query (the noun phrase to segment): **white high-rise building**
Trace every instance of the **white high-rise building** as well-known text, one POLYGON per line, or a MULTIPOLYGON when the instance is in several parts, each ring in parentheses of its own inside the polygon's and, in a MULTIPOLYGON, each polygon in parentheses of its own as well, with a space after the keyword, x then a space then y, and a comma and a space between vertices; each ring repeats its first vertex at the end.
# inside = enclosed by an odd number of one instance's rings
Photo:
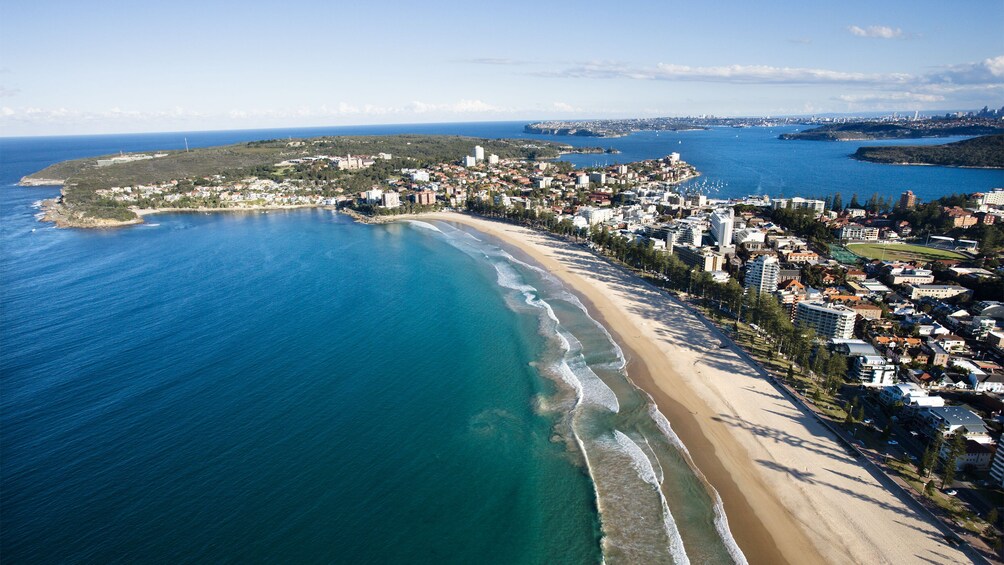
POLYGON ((372 189, 365 192, 365 199, 368 204, 378 204, 382 203, 383 197, 383 190, 379 189, 372 189))
POLYGON ((472 167, 476 166, 477 162, 477 159, 473 156, 465 156, 464 159, 464 166, 467 167, 472 167))
POLYGON ((492 154, 488 156, 488 163, 491 165, 497 164, 499 163, 499 159, 498 155, 494 154, 492 154))
POLYGON ((986 206, 1004 206, 1004 189, 1000 188, 996 188, 991 191, 983 194, 980 200, 980 204, 986 206))
POLYGON ((480 146, 474 146, 474 156, 477 161, 482 161, 485 159, 485 155, 484 148, 480 146))
POLYGON ((849 339, 853 337, 854 324, 856 317, 855 311, 843 305, 828 305, 820 303, 803 301, 798 303, 796 310, 795 323, 813 328, 818 336, 829 338, 849 339))
POLYGON ((771 255, 761 255, 749 265, 745 278, 744 285, 747 290, 753 292, 760 294, 767 293, 774 293, 777 289, 777 283, 780 270, 780 266, 777 258, 771 255))
POLYGON ((677 224, 672 231, 674 234, 673 245, 684 245, 696 247, 701 247, 703 236, 703 230, 699 225, 681 224, 677 224))
POLYGON ((400 207, 400 194, 396 192, 387 192, 382 195, 382 203, 383 207, 388 208, 396 208, 400 207))
POLYGON ((710 221, 711 229, 717 243, 720 247, 729 246, 732 244, 734 221, 734 210, 731 208, 722 208, 714 211, 711 215, 710 221))
POLYGON ((809 209, 818 214, 823 213, 825 206, 825 202, 821 200, 807 199, 797 197, 787 199, 774 199, 771 204, 772 208, 777 209, 789 208, 790 209, 809 209))

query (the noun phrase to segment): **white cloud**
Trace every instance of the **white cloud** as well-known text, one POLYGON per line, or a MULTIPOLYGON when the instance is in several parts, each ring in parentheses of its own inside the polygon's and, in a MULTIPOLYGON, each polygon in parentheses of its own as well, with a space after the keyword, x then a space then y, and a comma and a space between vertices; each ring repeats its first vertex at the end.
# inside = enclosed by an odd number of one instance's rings
POLYGON ((501 108, 488 104, 480 100, 461 100, 461 101, 447 108, 448 111, 459 113, 468 113, 499 112, 503 111, 501 108))
POLYGON ((861 73, 798 67, 778 67, 766 65, 738 65, 695 67, 685 65, 661 63, 651 68, 635 68, 616 63, 602 62, 592 62, 558 71, 537 73, 542 76, 570 78, 626 78, 644 80, 721 82, 753 84, 807 84, 830 83, 902 83, 911 78, 906 74, 883 74, 861 73))
POLYGON ((418 114, 434 113, 457 114, 488 113, 505 113, 507 110, 484 102, 480 100, 461 100, 452 104, 432 104, 419 101, 413 101, 405 106, 402 111, 418 114))
POLYGON ((909 92, 879 92, 876 93, 841 95, 836 98, 842 102, 855 103, 894 102, 894 101, 913 102, 922 102, 927 103, 944 101, 945 97, 941 95, 909 92))
POLYGON ((553 103, 552 106, 553 109, 560 112, 581 112, 582 110, 567 103, 558 101, 553 103))
POLYGON ((742 84, 775 85, 830 85, 865 86, 898 92, 909 91, 916 95, 942 95, 963 91, 983 91, 996 92, 1004 88, 1004 54, 976 62, 937 68, 921 74, 897 73, 866 73, 828 69, 797 67, 782 67, 766 65, 729 65, 696 67, 687 65, 660 63, 652 67, 638 67, 623 63, 602 61, 583 63, 563 69, 533 73, 537 76, 557 78, 626 79, 656 81, 681 81, 742 84))
POLYGON ((900 28, 893 28, 886 26, 868 26, 864 28, 855 25, 851 25, 846 29, 853 35, 861 37, 865 37, 887 39, 892 39, 902 37, 903 33, 900 28))
POLYGON ((923 77, 925 83, 934 84, 974 85, 983 84, 1001 84, 1004 80, 1004 55, 991 57, 979 62, 956 65, 933 71, 923 77))
POLYGON ((17 108, 6 106, 0 108, 0 126, 7 124, 65 126, 100 123, 117 131, 123 127, 145 129, 167 125, 171 127, 183 127, 187 123, 200 126, 206 123, 240 124, 263 123, 277 124, 315 122, 337 118, 388 116, 427 116, 431 119, 447 119, 454 116, 508 115, 517 110, 494 105, 479 99, 462 99, 456 102, 436 104, 416 101, 400 106, 384 106, 369 104, 360 106, 344 102, 332 106, 322 105, 318 107, 300 106, 266 110, 236 108, 217 113, 201 113, 178 107, 165 110, 148 111, 117 107, 96 111, 85 111, 62 107, 56 108, 45 108, 30 106, 17 108))

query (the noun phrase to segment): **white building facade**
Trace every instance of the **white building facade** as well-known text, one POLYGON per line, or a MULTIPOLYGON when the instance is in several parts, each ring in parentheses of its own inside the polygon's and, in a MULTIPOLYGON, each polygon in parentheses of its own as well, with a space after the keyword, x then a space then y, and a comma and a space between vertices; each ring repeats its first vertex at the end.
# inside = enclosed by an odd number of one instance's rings
POLYGON ((780 266, 777 258, 769 255, 761 255, 754 261, 749 266, 745 276, 744 285, 747 291, 760 294, 767 293, 774 293, 777 289, 777 283, 780 270, 780 266))

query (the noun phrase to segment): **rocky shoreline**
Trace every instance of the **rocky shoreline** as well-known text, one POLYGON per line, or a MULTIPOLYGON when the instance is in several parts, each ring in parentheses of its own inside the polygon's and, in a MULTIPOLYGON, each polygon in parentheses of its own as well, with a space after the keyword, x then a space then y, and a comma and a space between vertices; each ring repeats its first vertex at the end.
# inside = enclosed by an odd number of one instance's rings
POLYGON ((32 178, 28 176, 24 176, 18 181, 18 186, 63 186, 66 180, 41 178, 32 178))
POLYGON ((107 229, 143 224, 146 216, 164 213, 228 213, 257 212, 275 210, 288 210, 306 208, 331 208, 326 206, 310 205, 278 206, 258 206, 231 208, 167 208, 145 209, 129 208, 137 215, 134 219, 120 220, 90 217, 70 209, 58 199, 42 200, 40 221, 54 223, 57 228, 107 229))

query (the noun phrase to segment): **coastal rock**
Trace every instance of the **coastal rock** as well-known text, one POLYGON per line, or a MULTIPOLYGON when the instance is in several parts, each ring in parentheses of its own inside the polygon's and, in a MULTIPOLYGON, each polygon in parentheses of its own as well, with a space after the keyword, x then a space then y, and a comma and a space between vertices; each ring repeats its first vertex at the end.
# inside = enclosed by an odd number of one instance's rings
POLYGON ((65 180, 45 178, 37 178, 26 176, 20 179, 18 183, 19 186, 64 186, 65 180))

